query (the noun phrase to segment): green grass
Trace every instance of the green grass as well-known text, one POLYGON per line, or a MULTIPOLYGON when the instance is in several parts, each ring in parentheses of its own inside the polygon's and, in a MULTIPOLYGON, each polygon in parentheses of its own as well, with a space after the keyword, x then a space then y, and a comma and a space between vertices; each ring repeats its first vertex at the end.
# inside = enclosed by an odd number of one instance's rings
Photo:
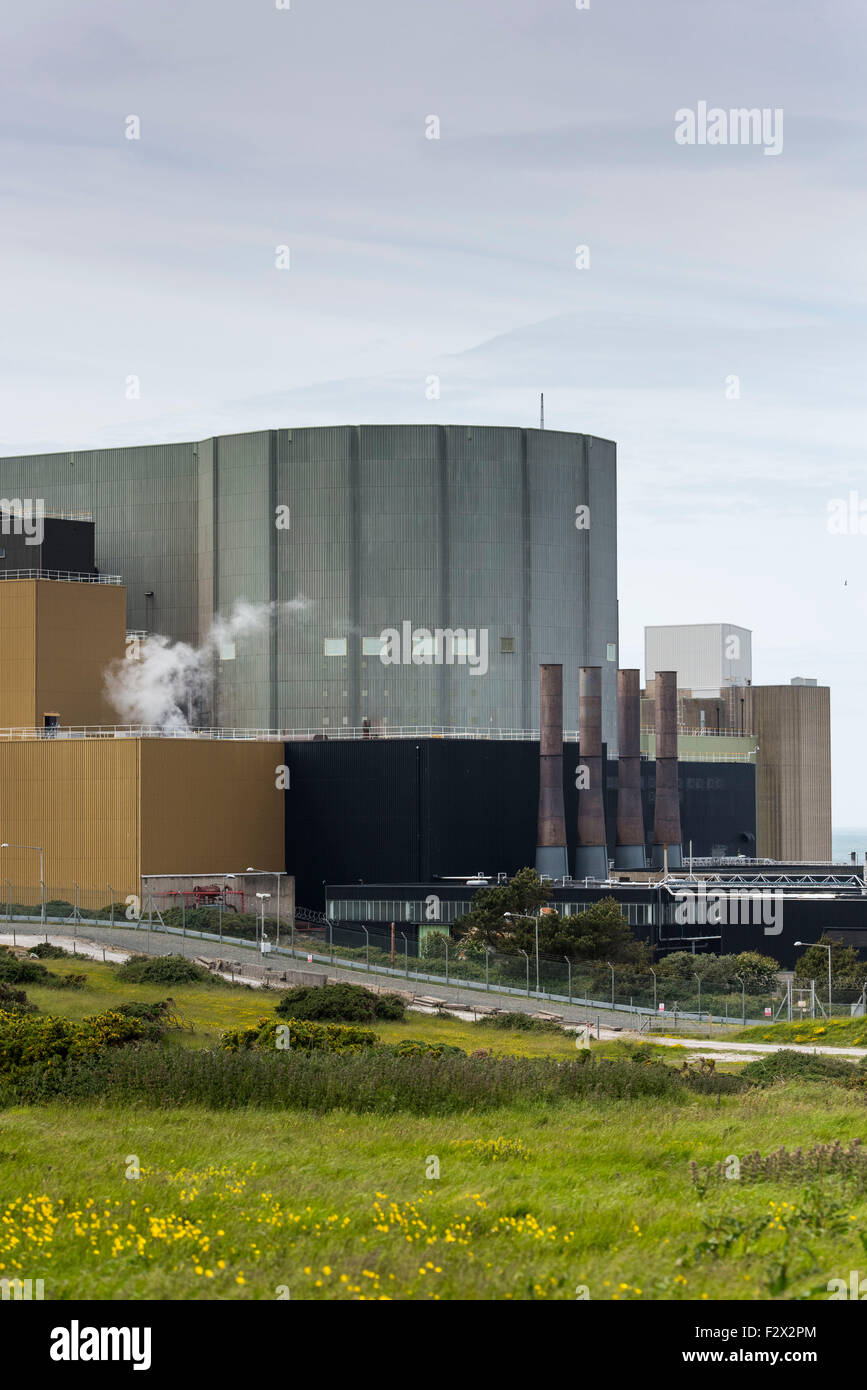
POLYGON ((867 1202, 826 1180, 818 1204, 807 1189, 785 1184, 728 1182, 702 1199, 691 1185, 688 1163, 711 1164, 731 1154, 848 1139, 864 1132, 864 1101, 813 1084, 742 1096, 695 1097, 685 1106, 643 1101, 516 1107, 449 1117, 243 1112, 99 1110, 56 1107, 0 1112, 0 1260, 0 1275, 44 1279, 46 1299, 275 1298, 286 1288, 293 1299, 575 1299, 577 1286, 587 1285, 591 1299, 740 1299, 827 1297, 827 1280, 864 1266, 867 1202), (704 1223, 740 1222, 746 1232, 726 1254, 696 1250, 708 1232, 704 1223), (142 1166, 139 1181, 124 1176, 134 1154, 142 1166), (813 1212, 802 1227, 797 1212, 813 1212))
POLYGON ((859 1046, 867 1048, 867 1017, 851 1018, 810 1019, 779 1023, 765 1026, 756 1026, 740 1030, 732 1038, 737 1041, 774 1042, 793 1042, 805 1045, 828 1046, 859 1046))

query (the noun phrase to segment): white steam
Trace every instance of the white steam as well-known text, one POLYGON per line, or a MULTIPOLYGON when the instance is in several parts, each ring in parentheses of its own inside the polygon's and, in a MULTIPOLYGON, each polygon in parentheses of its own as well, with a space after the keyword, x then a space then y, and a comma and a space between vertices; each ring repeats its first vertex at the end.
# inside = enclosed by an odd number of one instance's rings
POLYGON ((104 685, 106 695, 123 724, 146 726, 170 732, 186 732, 194 728, 211 695, 217 660, 243 638, 266 629, 273 613, 280 617, 306 613, 313 603, 302 595, 285 603, 253 604, 239 600, 228 617, 217 618, 202 645, 197 647, 157 634, 149 635, 127 654, 131 659, 113 661, 106 670, 104 685))

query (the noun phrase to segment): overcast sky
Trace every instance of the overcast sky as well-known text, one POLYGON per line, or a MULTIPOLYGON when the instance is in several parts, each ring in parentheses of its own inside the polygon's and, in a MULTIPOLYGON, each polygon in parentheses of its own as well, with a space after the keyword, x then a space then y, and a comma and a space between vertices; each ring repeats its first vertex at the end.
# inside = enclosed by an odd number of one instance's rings
POLYGON ((272 0, 151 0, 141 5, 3 0, 0 52, 0 275, 0 454, 204 437, 218 432, 334 422, 429 421, 536 425, 539 390, 545 390, 547 424, 616 439, 619 453, 621 665, 643 665, 644 624, 724 620, 753 629, 754 681, 767 684, 810 675, 832 686, 834 824, 865 825, 867 678, 863 656, 867 535, 828 533, 828 502, 856 492, 867 508, 865 449, 865 88, 867 9, 862 0, 731 0, 718 6, 689 0, 529 0, 294 0, 283 10, 272 0), (698 106, 782 110, 782 147, 677 143, 675 113, 698 106), (576 268, 576 246, 589 247, 589 266, 576 268), (289 247, 289 269, 277 269, 277 247, 289 247), (428 377, 440 378, 440 399, 428 399, 428 377), (140 398, 126 398, 131 376, 140 379, 140 398))

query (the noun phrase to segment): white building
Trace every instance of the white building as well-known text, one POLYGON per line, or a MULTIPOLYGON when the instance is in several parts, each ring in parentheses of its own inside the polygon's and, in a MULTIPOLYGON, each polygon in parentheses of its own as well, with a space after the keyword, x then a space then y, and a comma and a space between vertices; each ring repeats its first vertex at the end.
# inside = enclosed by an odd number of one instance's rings
POLYGON ((752 679, 751 654, 751 631, 730 623, 651 626, 645 628, 645 678, 650 681, 658 671, 676 670, 678 690, 691 690, 694 697, 716 698, 727 687, 749 685, 752 679))

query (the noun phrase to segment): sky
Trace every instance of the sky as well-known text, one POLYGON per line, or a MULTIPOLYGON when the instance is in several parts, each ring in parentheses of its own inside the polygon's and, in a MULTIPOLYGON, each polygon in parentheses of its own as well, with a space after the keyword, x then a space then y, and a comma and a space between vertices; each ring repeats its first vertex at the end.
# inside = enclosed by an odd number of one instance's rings
POLYGON ((642 667, 645 624, 723 621, 752 629, 755 683, 814 677, 831 687, 834 822, 864 826, 867 489, 865 430, 867 146, 863 89, 867 11, 861 0, 733 0, 717 6, 677 0, 440 0, 435 6, 396 0, 150 0, 146 6, 7 0, 0 19, 0 455, 187 439, 260 428, 394 421, 536 425, 544 390, 547 426, 608 437, 618 442, 620 665, 642 667), (766 110, 778 143, 679 143, 676 133, 703 102, 708 110, 766 110), (855 522, 834 523, 834 504, 854 495, 855 522))

